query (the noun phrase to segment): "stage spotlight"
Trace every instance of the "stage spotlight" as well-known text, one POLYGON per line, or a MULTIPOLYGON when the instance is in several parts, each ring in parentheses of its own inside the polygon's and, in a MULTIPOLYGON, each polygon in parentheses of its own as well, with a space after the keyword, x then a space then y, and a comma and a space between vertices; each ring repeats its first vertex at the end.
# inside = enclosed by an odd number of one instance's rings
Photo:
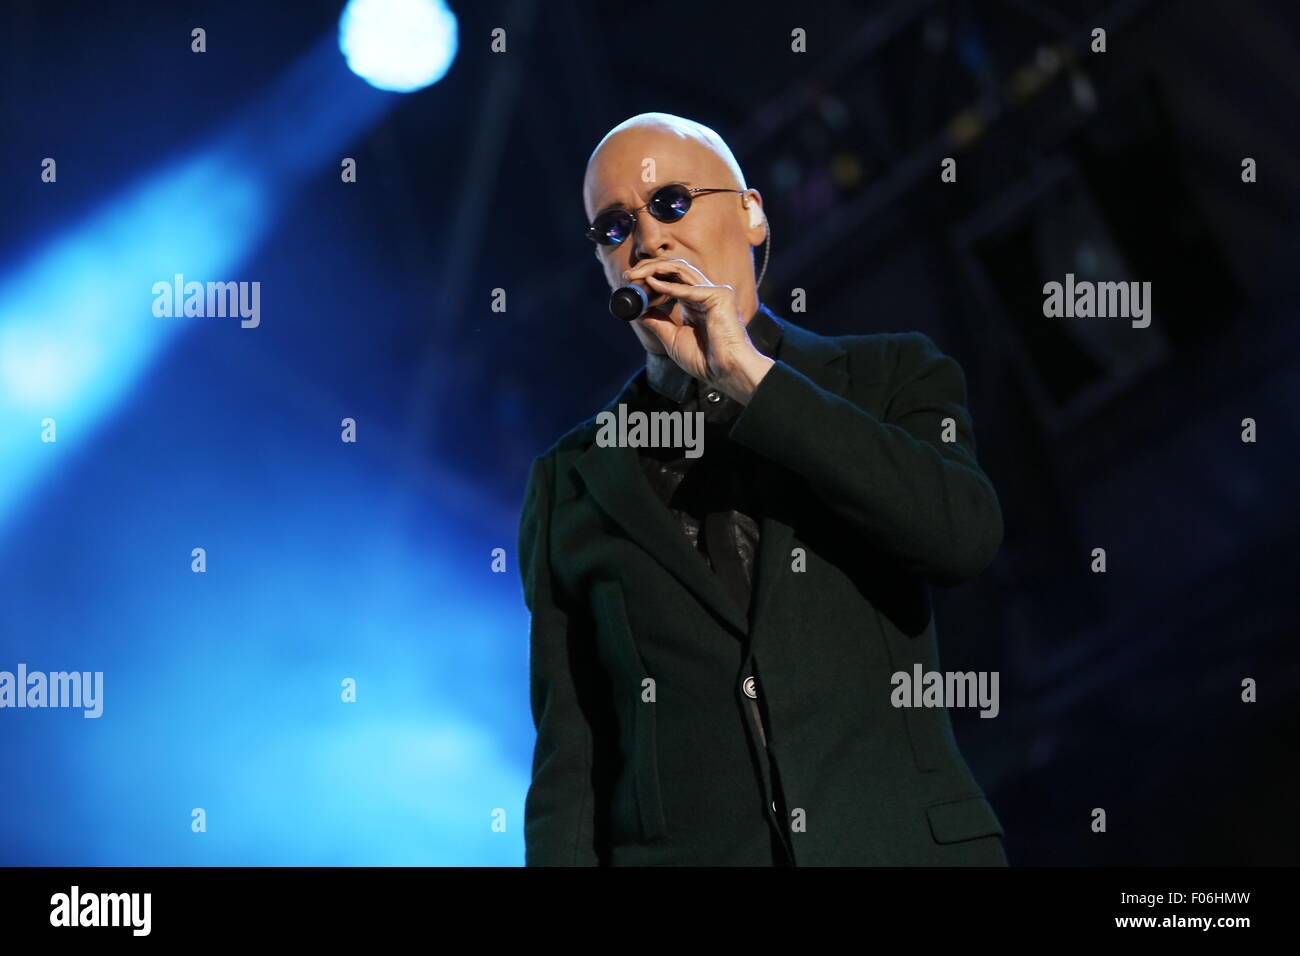
POLYGON ((378 89, 406 93, 431 85, 444 76, 457 52, 457 19, 442 0, 350 0, 339 19, 339 45, 351 70, 378 89))

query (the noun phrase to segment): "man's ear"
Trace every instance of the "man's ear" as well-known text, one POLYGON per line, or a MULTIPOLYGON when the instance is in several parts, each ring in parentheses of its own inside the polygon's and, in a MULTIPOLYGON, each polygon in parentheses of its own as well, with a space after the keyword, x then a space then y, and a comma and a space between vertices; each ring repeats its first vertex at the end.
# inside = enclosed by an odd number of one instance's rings
POLYGON ((765 212, 762 207, 762 199, 761 194, 756 188, 748 188, 743 197, 748 206, 747 237, 750 245, 755 246, 762 243, 766 237, 766 225, 765 212))

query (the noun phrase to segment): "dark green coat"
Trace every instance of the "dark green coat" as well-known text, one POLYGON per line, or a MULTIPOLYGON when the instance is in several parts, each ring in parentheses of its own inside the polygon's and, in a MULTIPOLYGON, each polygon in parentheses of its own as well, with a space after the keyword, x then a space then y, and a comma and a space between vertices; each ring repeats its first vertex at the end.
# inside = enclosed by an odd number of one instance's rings
MULTIPOLYGON (((525 813, 526 865, 772 865, 771 833, 781 827, 797 865, 1006 865, 1001 825, 957 748, 946 709, 892 707, 893 672, 940 669, 928 586, 951 586, 973 577, 990 563, 1003 537, 1001 510, 994 489, 978 465, 961 368, 920 332, 823 337, 780 319, 784 332, 774 364, 730 429, 730 438, 771 462, 759 476, 767 506, 761 529, 752 627, 643 477, 633 447, 598 447, 594 415, 532 462, 520 527, 519 554, 526 603, 531 611, 531 704, 537 735, 525 813), (770 771, 741 683, 752 662, 769 719, 770 753, 785 801, 778 819, 770 771), (955 421, 956 442, 942 441, 945 417, 955 421)), ((605 408, 613 411, 645 385, 643 368, 605 408)))

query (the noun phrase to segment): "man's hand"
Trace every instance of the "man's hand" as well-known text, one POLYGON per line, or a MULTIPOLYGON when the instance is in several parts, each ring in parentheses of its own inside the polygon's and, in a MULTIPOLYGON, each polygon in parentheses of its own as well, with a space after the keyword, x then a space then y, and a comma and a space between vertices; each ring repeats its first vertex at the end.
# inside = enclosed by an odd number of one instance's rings
POLYGON ((625 281, 644 280, 649 288, 680 301, 684 324, 678 325, 670 318, 648 315, 636 320, 656 337, 676 364, 688 373, 745 405, 774 361, 754 348, 741 317, 734 288, 726 284, 714 285, 700 270, 683 259, 651 258, 639 263, 622 274, 625 281), (678 282, 661 277, 674 275, 678 282))

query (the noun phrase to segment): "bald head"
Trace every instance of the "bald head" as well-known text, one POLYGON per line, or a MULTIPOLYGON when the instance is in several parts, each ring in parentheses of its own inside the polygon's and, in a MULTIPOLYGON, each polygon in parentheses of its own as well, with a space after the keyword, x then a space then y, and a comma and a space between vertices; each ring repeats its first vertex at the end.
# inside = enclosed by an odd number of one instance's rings
MULTIPOLYGON (((583 197, 588 223, 607 208, 620 207, 635 211, 636 225, 630 237, 614 246, 596 244, 595 253, 611 289, 623 285, 622 272, 645 258, 682 258, 703 272, 713 284, 732 285, 745 322, 758 307, 752 251, 766 236, 761 193, 748 188, 738 162, 729 147, 715 131, 695 121, 663 112, 649 112, 630 117, 607 132, 589 156, 584 176, 583 197), (694 194, 689 211, 679 220, 661 223, 642 208, 655 191, 672 182, 702 189, 723 189, 736 191, 694 194)), ((637 320, 630 324, 649 350, 661 350, 651 333, 637 320)), ((672 304, 668 315, 681 325, 680 304, 672 304)))
POLYGON ((695 121, 664 112, 646 112, 631 117, 612 128, 594 148, 588 160, 584 180, 584 194, 589 190, 593 168, 603 150, 617 139, 627 140, 630 135, 638 143, 680 152, 688 150, 696 151, 708 167, 723 175, 724 180, 714 185, 733 185, 741 189, 747 188, 740 166, 728 145, 714 130, 695 121), (704 157, 704 153, 711 154, 709 158, 704 157))

